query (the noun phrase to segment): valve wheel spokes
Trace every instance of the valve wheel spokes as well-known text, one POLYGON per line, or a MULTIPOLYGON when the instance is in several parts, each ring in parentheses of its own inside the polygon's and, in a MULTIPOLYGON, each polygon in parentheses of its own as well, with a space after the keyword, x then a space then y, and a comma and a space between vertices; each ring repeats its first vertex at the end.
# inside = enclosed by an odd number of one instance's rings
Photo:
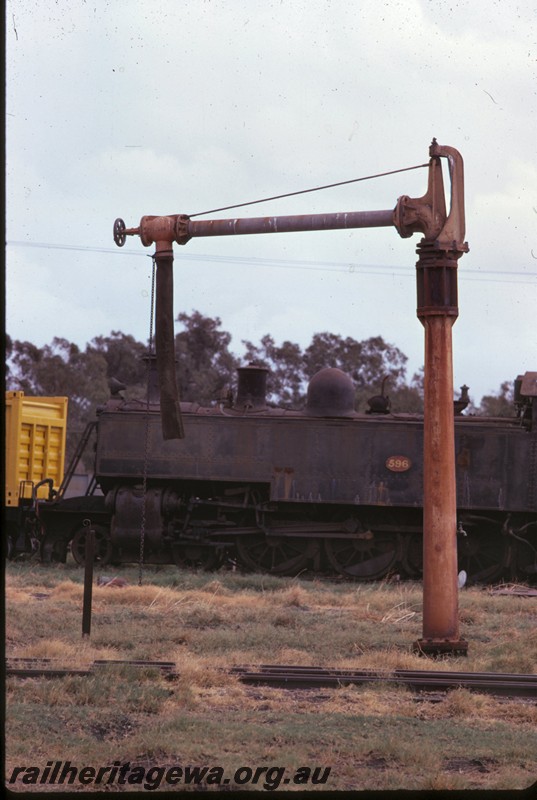
POLYGON ((125 243, 126 239, 126 235, 124 232, 126 227, 124 222, 121 218, 117 218, 114 223, 113 233, 114 241, 117 246, 122 247, 125 243))

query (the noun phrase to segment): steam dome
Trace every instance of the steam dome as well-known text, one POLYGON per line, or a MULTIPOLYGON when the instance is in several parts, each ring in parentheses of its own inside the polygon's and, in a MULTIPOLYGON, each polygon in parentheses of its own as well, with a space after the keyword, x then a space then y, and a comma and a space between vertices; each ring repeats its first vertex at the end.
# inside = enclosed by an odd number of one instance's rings
POLYGON ((355 394, 354 385, 350 377, 339 368, 324 368, 314 375, 308 386, 306 408, 309 414, 320 416, 328 416, 343 417, 354 416, 354 402, 355 394))

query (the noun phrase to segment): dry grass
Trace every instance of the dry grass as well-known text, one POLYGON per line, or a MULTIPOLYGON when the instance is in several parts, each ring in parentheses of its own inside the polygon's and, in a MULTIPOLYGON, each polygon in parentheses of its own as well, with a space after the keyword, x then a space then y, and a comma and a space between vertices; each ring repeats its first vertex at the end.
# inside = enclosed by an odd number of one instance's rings
POLYGON ((461 633, 470 643, 469 657, 427 662, 411 652, 411 643, 421 636, 421 588, 418 583, 356 585, 316 580, 309 582, 223 572, 216 574, 180 572, 171 568, 149 569, 140 588, 135 568, 120 571, 130 584, 124 588, 94 586, 91 639, 81 639, 82 572, 69 565, 48 568, 10 563, 6 580, 6 620, 7 656, 51 658, 63 666, 84 666, 96 659, 154 659, 175 661, 180 679, 170 684, 157 671, 106 667, 98 676, 51 679, 8 679, 6 728, 7 766, 70 759, 73 763, 106 764, 114 760, 148 764, 218 764, 231 771, 242 765, 332 766, 329 784, 318 788, 337 790, 408 788, 413 789, 522 788, 532 783, 537 773, 537 706, 534 702, 501 699, 460 690, 450 693, 443 702, 430 702, 395 684, 296 691, 243 685, 227 670, 233 665, 279 663, 379 670, 433 668, 445 670, 535 672, 537 662, 536 599, 492 595, 478 587, 460 593, 461 633))

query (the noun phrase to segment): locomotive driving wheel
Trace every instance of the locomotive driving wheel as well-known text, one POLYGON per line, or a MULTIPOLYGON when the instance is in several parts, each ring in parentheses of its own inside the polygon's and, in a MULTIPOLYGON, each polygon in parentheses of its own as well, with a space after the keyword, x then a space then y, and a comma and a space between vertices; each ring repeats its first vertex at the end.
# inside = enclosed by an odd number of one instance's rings
MULTIPOLYGON (((93 529, 95 532, 95 545, 94 562, 105 566, 110 562, 112 554, 112 545, 107 528, 100 525, 94 525, 93 529)), ((71 552, 75 561, 82 567, 85 563, 85 550, 88 527, 83 527, 76 530, 71 543, 71 552)))
POLYGON ((520 577, 522 580, 535 582, 537 579, 537 549, 529 539, 525 541, 517 541, 515 547, 515 554, 511 568, 513 578, 520 577))
POLYGON ((324 544, 327 557, 332 567, 342 574, 357 580, 377 580, 386 576, 397 562, 400 549, 399 536, 392 534, 372 533, 368 532, 368 536, 362 535, 358 538, 324 538, 324 544))
POLYGON ((305 537, 277 536, 268 536, 262 533, 255 533, 238 536, 236 543, 236 548, 241 564, 249 570, 281 575, 293 575, 305 568, 312 557, 315 549, 315 543, 305 537))

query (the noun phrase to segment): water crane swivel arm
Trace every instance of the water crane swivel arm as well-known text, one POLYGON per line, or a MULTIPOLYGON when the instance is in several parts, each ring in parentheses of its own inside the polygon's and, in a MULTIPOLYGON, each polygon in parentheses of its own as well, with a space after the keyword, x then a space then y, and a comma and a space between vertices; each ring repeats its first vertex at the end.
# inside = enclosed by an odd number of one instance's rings
POLYGON ((168 249, 173 242, 184 245, 192 238, 197 237, 292 232, 378 227, 395 227, 401 237, 406 238, 417 232, 423 233, 425 240, 433 243, 436 249, 467 252, 468 247, 464 240, 465 229, 464 212, 464 181, 462 156, 453 148, 439 145, 434 138, 429 150, 428 190, 421 198, 400 197, 394 209, 377 211, 345 212, 292 216, 267 216, 259 218, 237 218, 213 220, 193 220, 183 213, 164 216, 143 216, 137 228, 126 228, 123 220, 117 219, 114 224, 114 241, 119 246, 124 246, 127 236, 139 235, 144 246, 155 244, 157 250, 168 249), (448 159, 451 188, 450 212, 446 213, 441 161, 442 156, 448 159))
POLYGON ((395 227, 401 237, 406 238, 417 232, 424 234, 421 245, 429 255, 428 267, 442 267, 441 273, 430 278, 430 269, 418 270, 418 313, 439 313, 441 307, 450 309, 449 313, 456 316, 456 293, 453 289, 453 270, 438 262, 438 257, 449 252, 451 263, 469 249, 465 241, 463 159, 454 148, 439 145, 434 138, 429 150, 428 186, 426 193, 421 198, 400 197, 394 209, 290 216, 268 216, 256 218, 238 218, 211 220, 194 220, 183 214, 160 216, 142 216, 138 228, 127 228, 122 219, 116 219, 114 226, 114 242, 123 247, 127 236, 138 235, 145 247, 155 245, 155 258, 157 265, 156 331, 157 339, 157 365, 159 373, 164 438, 182 438, 179 404, 175 387, 175 368, 173 341, 173 309, 171 304, 173 293, 173 243, 186 244, 191 238, 199 237, 380 227, 395 227), (441 163, 442 158, 448 159, 451 188, 450 210, 447 214, 441 163))

